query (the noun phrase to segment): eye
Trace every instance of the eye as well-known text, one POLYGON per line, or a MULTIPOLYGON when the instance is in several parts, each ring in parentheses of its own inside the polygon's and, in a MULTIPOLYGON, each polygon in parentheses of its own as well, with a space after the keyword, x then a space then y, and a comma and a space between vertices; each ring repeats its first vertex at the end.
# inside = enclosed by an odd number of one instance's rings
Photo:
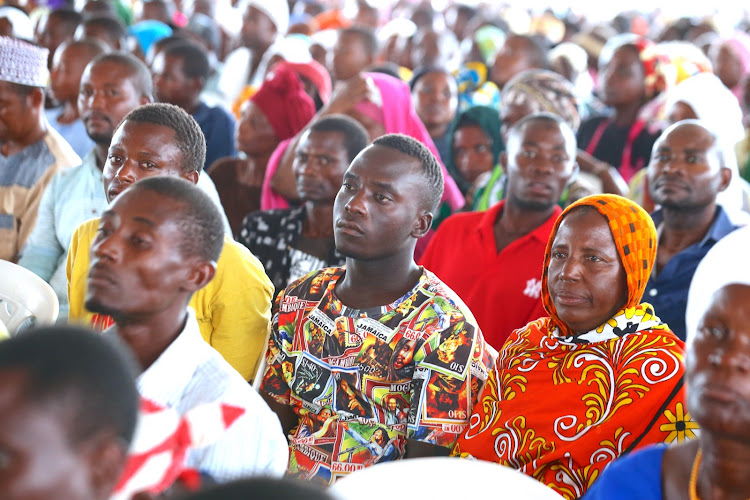
POLYGON ((527 150, 523 150, 519 152, 519 157, 523 158, 532 159, 536 157, 536 152, 527 150))
POLYGON ((354 186, 347 182, 344 182, 342 185, 342 189, 346 191, 350 191, 354 189, 354 186))
POLYGON ((115 97, 119 96, 119 91, 116 89, 107 89, 105 93, 106 96, 111 97, 115 97))
POLYGON ((589 255, 585 257, 587 258, 586 259, 592 262, 604 262, 604 261, 601 257, 594 255, 589 255))
POLYGON ((156 163, 143 161, 140 164, 141 167, 147 170, 151 170, 159 168, 158 167, 158 165, 154 164, 156 163))
POLYGON ((132 246, 142 249, 148 248, 150 245, 150 241, 147 239, 137 234, 133 234, 129 240, 132 246))
POLYGON ((321 157, 319 160, 321 166, 328 166, 330 163, 330 159, 326 157, 321 157))
POLYGON ((377 201, 381 203, 388 201, 389 201, 389 197, 388 197, 385 195, 379 193, 375 193, 374 196, 377 201))
POLYGON ((554 259, 562 259, 566 257, 566 255, 564 252, 558 251, 554 251, 551 253, 551 257, 554 259))
POLYGON ((122 157, 115 155, 109 155, 107 159, 111 165, 117 165, 121 164, 123 160, 122 157))
POLYGON ((668 154, 664 153, 656 153, 653 158, 658 161, 663 162, 668 162, 670 158, 668 154))
POLYGON ((699 159, 697 155, 691 155, 693 154, 686 156, 686 162, 690 164, 695 164, 699 163, 699 159))

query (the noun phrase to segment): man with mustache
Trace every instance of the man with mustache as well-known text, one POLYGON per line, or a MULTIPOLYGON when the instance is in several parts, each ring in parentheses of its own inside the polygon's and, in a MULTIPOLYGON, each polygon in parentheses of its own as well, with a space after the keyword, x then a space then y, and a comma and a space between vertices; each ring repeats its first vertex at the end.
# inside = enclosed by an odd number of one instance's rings
MULTIPOLYGON (((203 338, 213 347, 247 380, 252 380, 261 356, 265 349, 265 341, 269 326, 273 286, 266 275, 260 262, 244 247, 225 234, 223 250, 217 264, 216 275, 210 283, 192 296, 190 303, 195 312, 203 338)), ((169 104, 160 103, 144 105, 131 111, 113 133, 102 175, 106 198, 110 202, 143 178, 157 176, 181 177, 197 185, 205 159, 205 140, 201 130, 193 118, 180 108, 169 104)), ((83 322, 100 329, 110 326, 114 320, 110 315, 90 310, 84 302, 86 295, 86 274, 89 268, 89 250, 97 232, 98 218, 82 223, 73 234, 68 255, 66 270, 70 303, 70 321, 83 322)))
POLYGON ((507 176, 506 194, 504 199, 486 211, 455 214, 442 223, 419 263, 433 272, 457 293, 472 311, 489 344, 499 350, 511 331, 545 315, 540 296, 543 257, 546 244, 554 223, 561 211, 557 204, 568 184, 578 171, 576 161, 576 139, 570 127, 559 117, 548 114, 529 115, 514 125, 509 132, 505 151, 499 159, 507 176))
POLYGON ((739 227, 730 219, 724 208, 716 203, 716 196, 729 185, 732 173, 728 163, 737 161, 732 145, 726 143, 699 120, 682 120, 665 130, 655 144, 648 168, 648 182, 651 199, 661 207, 651 214, 659 235, 656 261, 644 294, 644 300, 652 304, 662 320, 682 340, 686 339, 685 317, 689 287, 698 264, 715 243, 739 227))

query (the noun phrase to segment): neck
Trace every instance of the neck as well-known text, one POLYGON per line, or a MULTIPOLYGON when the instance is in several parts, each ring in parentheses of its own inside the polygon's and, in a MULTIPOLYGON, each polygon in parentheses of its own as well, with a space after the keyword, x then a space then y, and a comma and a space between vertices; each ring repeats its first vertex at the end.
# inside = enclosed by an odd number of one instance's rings
POLYGON ((179 105, 189 114, 192 115, 202 103, 202 102, 197 94, 193 99, 187 102, 179 105))
POLYGON ((305 220, 303 224, 303 235, 308 238, 314 239, 327 238, 332 238, 334 233, 333 222, 333 201, 324 203, 315 203, 311 201, 305 201, 305 220))
POLYGON ((96 160, 96 166, 102 171, 108 155, 109 144, 101 144, 97 143, 94 147, 94 152, 96 160))
POLYGON ((154 316, 124 318, 120 317, 115 318, 115 328, 118 335, 133 351, 143 370, 147 370, 180 334, 185 326, 188 316, 184 305, 179 309, 173 308, 154 316))
POLYGON ((268 162, 272 153, 272 152, 249 155, 245 154, 245 161, 237 165, 242 171, 237 173, 241 184, 249 186, 262 186, 268 162))
POLYGON ((614 108, 615 113, 614 118, 615 125, 622 127, 631 126, 637 119, 643 103, 638 102, 618 106, 614 108))
POLYGON ((525 235, 539 227, 551 217, 555 209, 555 205, 543 210, 530 210, 519 207, 512 203, 506 201, 502 211, 495 222, 495 226, 499 233, 525 235))
POLYGON ((47 127, 46 120, 41 112, 38 116, 28 128, 24 132, 17 137, 7 140, 0 145, 0 152, 7 157, 18 153, 30 145, 42 139, 47 131, 47 127))
POLYGON ((346 258, 346 272, 343 278, 336 284, 336 293, 345 305, 357 309, 362 309, 386 305, 395 301, 415 286, 423 271, 413 260, 413 247, 408 249, 411 253, 407 254, 403 252, 388 258, 371 261, 364 261, 351 258, 346 258))
POLYGON ((446 134, 449 124, 450 123, 439 123, 437 124, 425 124, 428 132, 431 138, 438 138, 443 136, 446 134))
POLYGON ((662 210, 663 217, 659 239, 659 246, 665 245, 675 251, 680 251, 692 244, 698 242, 705 236, 713 222, 716 212, 716 207, 714 203, 694 210, 676 209, 665 207, 662 210))
POLYGON ((747 473, 750 468, 750 446, 746 442, 723 438, 715 438, 708 432, 703 431, 699 439, 702 456, 697 479, 697 490, 699 498, 708 499, 728 499, 733 498, 744 499, 750 497, 750 477, 747 473))

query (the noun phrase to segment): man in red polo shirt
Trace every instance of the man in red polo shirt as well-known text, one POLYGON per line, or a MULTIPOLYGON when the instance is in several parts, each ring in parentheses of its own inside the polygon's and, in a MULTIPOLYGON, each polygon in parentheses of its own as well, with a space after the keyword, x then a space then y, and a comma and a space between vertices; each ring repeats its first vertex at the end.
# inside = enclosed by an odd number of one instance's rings
POLYGON ((561 211, 557 204, 566 186, 578 170, 575 159, 576 141, 574 133, 564 121, 555 115, 543 113, 528 116, 520 121, 510 130, 505 151, 501 156, 501 162, 507 174, 506 198, 486 211, 455 214, 440 225, 419 264, 432 271, 461 297, 473 313, 485 336, 486 342, 499 350, 510 333, 545 314, 540 297, 543 257, 547 241, 555 220, 561 211))

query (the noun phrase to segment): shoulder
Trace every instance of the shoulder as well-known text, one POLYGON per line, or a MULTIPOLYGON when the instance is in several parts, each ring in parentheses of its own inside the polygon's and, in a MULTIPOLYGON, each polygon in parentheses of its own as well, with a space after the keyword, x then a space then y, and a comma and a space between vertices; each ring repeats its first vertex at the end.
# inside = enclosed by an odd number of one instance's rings
POLYGON ((251 270, 253 273, 258 272, 265 274, 261 263, 246 247, 230 238, 228 235, 225 235, 224 244, 219 259, 217 263, 217 267, 223 267, 228 270, 228 274, 232 274, 246 270, 251 270))
POLYGON ((283 293, 284 297, 293 296, 302 297, 309 300, 314 300, 322 297, 331 281, 336 281, 344 272, 343 267, 331 267, 312 272, 290 283, 285 289, 283 293))
POLYGON ((77 240, 79 242, 86 242, 90 243, 93 239, 95 235, 99 228, 100 218, 96 217, 98 218, 91 219, 79 225, 75 230, 73 234, 73 240, 77 240))
POLYGON ((667 447, 663 445, 653 445, 621 457, 610 464, 585 495, 584 499, 588 500, 597 499, 625 499, 635 498, 646 499, 662 499, 662 460, 667 447), (634 480, 637 476, 638 480, 634 480))

